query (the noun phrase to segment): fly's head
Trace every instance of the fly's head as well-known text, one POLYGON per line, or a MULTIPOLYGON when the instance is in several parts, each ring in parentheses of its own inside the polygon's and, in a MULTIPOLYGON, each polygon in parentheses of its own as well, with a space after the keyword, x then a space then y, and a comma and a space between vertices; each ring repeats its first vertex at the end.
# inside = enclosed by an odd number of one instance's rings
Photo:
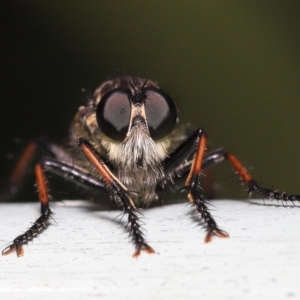
POLYGON ((168 137, 175 127, 177 119, 177 112, 176 107, 172 99, 153 82, 148 80, 135 77, 121 77, 104 83, 95 91, 93 104, 95 108, 94 114, 86 120, 87 125, 89 119, 95 120, 91 124, 96 122, 97 126, 95 133, 99 134, 102 147, 106 150, 109 159, 113 165, 127 169, 143 169, 160 164, 163 159, 167 156, 170 141, 168 137))

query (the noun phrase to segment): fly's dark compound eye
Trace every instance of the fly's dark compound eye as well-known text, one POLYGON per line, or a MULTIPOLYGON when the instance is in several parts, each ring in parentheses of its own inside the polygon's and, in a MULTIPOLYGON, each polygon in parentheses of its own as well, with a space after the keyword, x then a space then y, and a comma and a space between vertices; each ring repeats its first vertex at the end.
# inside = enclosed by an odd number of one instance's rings
POLYGON ((145 111, 151 137, 155 140, 159 140, 163 138, 168 135, 172 131, 175 126, 177 118, 177 110, 175 105, 173 101, 170 96, 161 90, 156 88, 144 88, 143 92, 145 96, 145 111))
POLYGON ((96 117, 98 125, 101 131, 108 137, 113 140, 118 141, 123 141, 127 133, 130 120, 131 109, 129 97, 130 97, 130 92, 128 89, 118 88, 110 91, 105 94, 100 101, 97 107, 96 113, 96 117))

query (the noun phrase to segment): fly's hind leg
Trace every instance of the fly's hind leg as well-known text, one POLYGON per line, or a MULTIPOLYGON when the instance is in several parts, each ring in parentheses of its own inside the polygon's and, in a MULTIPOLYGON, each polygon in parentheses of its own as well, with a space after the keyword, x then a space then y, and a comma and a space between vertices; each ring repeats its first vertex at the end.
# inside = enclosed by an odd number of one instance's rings
POLYGON ((245 184, 247 185, 249 194, 254 193, 260 196, 264 199, 273 199, 288 202, 300 201, 300 195, 298 194, 288 194, 285 192, 280 192, 276 190, 261 187, 258 184, 252 177, 248 172, 246 169, 237 158, 236 156, 228 152, 224 151, 222 154, 226 160, 230 161, 229 162, 234 168, 236 172, 240 177, 245 184))
POLYGON ((36 160, 37 144, 35 139, 27 144, 25 148, 22 152, 15 165, 7 181, 4 182, 3 186, 1 186, 0 195, 0 201, 9 201, 14 200, 19 191, 23 186, 24 180, 27 174, 30 165, 36 160))
POLYGON ((1 188, 0 193, 0 201, 9 201, 14 199, 19 193, 22 189, 26 183, 26 177, 28 174, 28 170, 35 164, 40 161, 41 155, 47 153, 47 155, 55 159, 60 161, 72 163, 73 161, 71 157, 66 153, 64 149, 46 139, 44 136, 40 138, 34 139, 28 143, 18 158, 16 163, 8 179, 1 188))
MULTIPOLYGON (((247 186, 247 190, 251 196, 252 192, 258 195, 264 199, 268 199, 272 200, 273 199, 288 202, 300 201, 300 194, 289 194, 285 192, 282 192, 272 189, 261 187, 251 175, 244 166, 238 159, 235 155, 223 149, 219 149, 205 155, 202 166, 203 169, 211 168, 213 166, 225 160, 229 162, 243 182, 247 186)), ((177 171, 182 175, 187 174, 188 170, 185 165, 184 167, 177 171)), ((192 161, 188 163, 192 166, 192 161)))

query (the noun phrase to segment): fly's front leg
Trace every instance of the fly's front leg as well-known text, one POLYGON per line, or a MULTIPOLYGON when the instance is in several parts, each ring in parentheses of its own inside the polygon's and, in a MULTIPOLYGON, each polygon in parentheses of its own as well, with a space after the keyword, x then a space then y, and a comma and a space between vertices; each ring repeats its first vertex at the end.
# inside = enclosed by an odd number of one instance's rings
POLYGON ((199 192, 199 181, 202 169, 202 165, 204 160, 207 142, 207 137, 205 132, 200 129, 197 136, 196 141, 196 148, 189 174, 185 182, 185 187, 184 189, 188 191, 188 198, 193 206, 195 206, 196 210, 200 215, 205 224, 207 232, 205 239, 205 242, 210 242, 213 236, 215 235, 222 238, 227 238, 230 236, 226 232, 220 229, 210 213, 207 204, 199 192))
POLYGON ((78 145, 83 153, 89 161, 96 169, 106 183, 108 192, 113 193, 118 196, 121 201, 123 208, 124 212, 128 217, 128 223, 130 226, 130 235, 134 244, 136 249, 133 255, 135 258, 139 256, 142 250, 143 250, 150 254, 155 252, 146 242, 144 238, 141 230, 141 226, 139 223, 139 219, 137 215, 137 210, 131 198, 127 189, 113 174, 105 164, 87 140, 83 138, 78 140, 78 145))
POLYGON ((17 256, 23 256, 24 252, 23 245, 26 244, 34 238, 38 236, 47 226, 49 223, 49 219, 51 218, 52 212, 49 207, 49 197, 46 179, 42 167, 40 163, 35 166, 35 174, 37 182, 37 186, 39 194, 39 198, 41 205, 41 215, 27 231, 13 240, 12 244, 7 247, 2 251, 2 255, 8 255, 16 250, 17 256))

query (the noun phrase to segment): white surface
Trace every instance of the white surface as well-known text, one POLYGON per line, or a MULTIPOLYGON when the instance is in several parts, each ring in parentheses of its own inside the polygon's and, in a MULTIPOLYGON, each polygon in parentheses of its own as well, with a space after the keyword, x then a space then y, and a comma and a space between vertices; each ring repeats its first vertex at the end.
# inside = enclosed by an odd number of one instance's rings
MULTIPOLYGON (((131 257, 134 249, 122 227, 114 218, 119 215, 118 211, 107 212, 95 210, 82 202, 68 202, 64 205, 53 205, 57 224, 53 224, 37 239, 25 247, 25 257, 17 258, 15 254, 0 257, 0 299, 56 299, 92 299, 96 298, 119 299, 279 299, 300 299, 299 279, 300 275, 300 207, 282 206, 275 201, 261 205, 263 201, 238 201, 220 200, 212 202, 215 206, 213 213, 220 227, 230 233, 230 239, 226 240, 215 238, 211 244, 203 244, 204 230, 193 220, 190 207, 183 204, 169 205, 143 211, 147 241, 157 251, 153 256, 143 253, 137 260, 131 257)), ((0 204, 0 229, 2 249, 9 241, 25 230, 38 214, 39 204, 0 204)))

